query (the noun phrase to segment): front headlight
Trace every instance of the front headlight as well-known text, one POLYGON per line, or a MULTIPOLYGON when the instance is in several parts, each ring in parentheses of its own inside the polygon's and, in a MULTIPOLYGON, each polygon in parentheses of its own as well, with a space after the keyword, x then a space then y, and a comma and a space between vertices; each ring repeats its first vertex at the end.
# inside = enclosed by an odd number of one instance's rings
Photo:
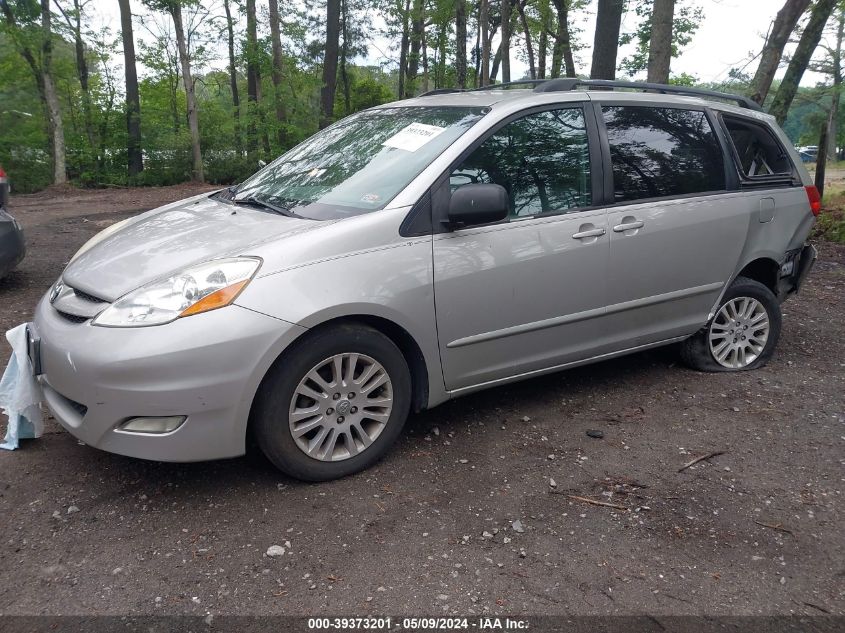
POLYGON ((212 261, 189 268, 164 280, 153 282, 134 291, 117 300, 93 320, 93 325, 116 327, 137 327, 166 324, 178 318, 205 312, 230 305, 254 276, 261 263, 260 259, 252 257, 239 257, 212 261))

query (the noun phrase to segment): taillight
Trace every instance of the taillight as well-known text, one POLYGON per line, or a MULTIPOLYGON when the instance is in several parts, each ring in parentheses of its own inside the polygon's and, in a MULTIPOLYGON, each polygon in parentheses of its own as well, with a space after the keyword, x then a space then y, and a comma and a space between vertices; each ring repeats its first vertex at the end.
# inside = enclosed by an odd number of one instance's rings
POLYGON ((821 210, 821 197, 816 186, 810 185, 805 187, 811 210, 814 216, 818 216, 821 210))

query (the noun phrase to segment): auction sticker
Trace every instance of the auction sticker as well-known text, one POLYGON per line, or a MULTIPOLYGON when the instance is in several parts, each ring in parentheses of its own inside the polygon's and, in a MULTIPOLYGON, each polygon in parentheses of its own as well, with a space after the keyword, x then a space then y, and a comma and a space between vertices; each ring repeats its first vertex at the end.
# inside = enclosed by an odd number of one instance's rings
POLYGON ((414 122, 407 126, 394 135, 383 142, 383 146, 395 148, 411 152, 415 152, 427 143, 443 132, 446 128, 414 122))

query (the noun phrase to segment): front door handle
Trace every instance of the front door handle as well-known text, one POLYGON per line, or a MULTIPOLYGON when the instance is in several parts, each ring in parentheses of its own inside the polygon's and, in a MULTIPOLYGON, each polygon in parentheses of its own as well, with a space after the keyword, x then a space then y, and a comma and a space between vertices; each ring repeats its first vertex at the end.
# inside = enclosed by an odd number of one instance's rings
POLYGON ((643 227, 645 222, 638 220, 635 221, 627 222, 616 225, 612 228, 614 232, 623 232, 629 230, 635 230, 643 227))
POLYGON ((572 239, 581 239, 585 238, 598 237, 606 234, 606 230, 603 228, 596 228, 594 229, 586 230, 578 232, 572 235, 572 239))

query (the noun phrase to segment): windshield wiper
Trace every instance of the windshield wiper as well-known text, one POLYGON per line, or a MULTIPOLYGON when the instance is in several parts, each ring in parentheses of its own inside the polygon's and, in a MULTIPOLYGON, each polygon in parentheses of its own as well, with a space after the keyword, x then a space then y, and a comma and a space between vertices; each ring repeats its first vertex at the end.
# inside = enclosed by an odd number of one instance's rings
POLYGON ((259 207, 287 217, 300 217, 295 213, 283 207, 278 206, 257 198, 254 196, 249 196, 242 198, 232 198, 232 204, 249 205, 259 207))

